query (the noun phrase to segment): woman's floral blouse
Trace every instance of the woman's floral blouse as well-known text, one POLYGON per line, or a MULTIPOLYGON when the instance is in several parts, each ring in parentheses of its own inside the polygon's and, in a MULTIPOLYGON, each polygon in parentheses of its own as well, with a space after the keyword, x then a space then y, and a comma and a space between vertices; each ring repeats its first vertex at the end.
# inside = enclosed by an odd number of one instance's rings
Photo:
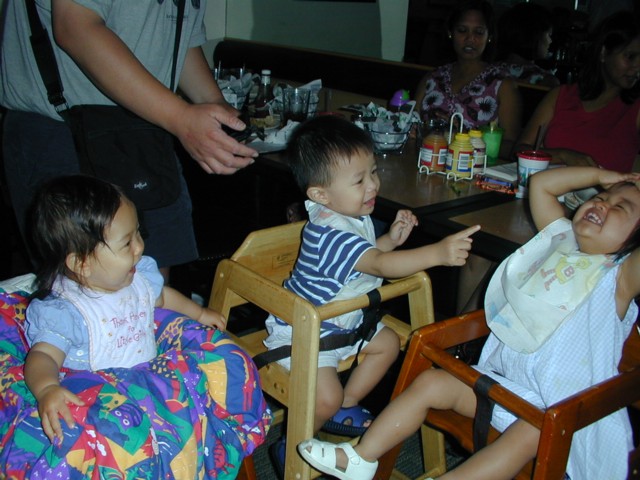
POLYGON ((498 119, 498 91, 504 79, 510 75, 501 65, 488 65, 475 79, 465 86, 456 94, 452 93, 451 82, 453 63, 438 67, 425 81, 425 94, 422 105, 421 114, 423 118, 445 117, 450 118, 452 114, 458 112, 462 114, 464 122, 464 130, 478 128, 498 119))

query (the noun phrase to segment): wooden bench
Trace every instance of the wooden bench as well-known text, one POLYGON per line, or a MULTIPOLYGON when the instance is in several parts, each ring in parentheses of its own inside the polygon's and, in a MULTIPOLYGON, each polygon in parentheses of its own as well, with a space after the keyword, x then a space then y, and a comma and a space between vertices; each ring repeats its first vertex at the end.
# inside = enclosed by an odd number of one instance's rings
POLYGON ((291 47, 267 43, 227 38, 218 43, 214 52, 214 65, 222 64, 231 67, 243 65, 257 73, 264 68, 270 68, 274 77, 305 83, 320 77, 325 87, 352 92, 377 98, 390 98, 394 92, 402 88, 410 90, 412 95, 421 78, 432 69, 426 66, 395 62, 310 49, 291 47))
MULTIPOLYGON (((274 77, 304 83, 320 78, 324 87, 356 93, 374 98, 389 99, 398 89, 408 89, 413 98, 417 86, 424 75, 434 67, 409 63, 389 61, 368 57, 356 56, 311 49, 292 47, 255 41, 226 38, 218 43, 214 51, 213 65, 221 64, 228 67, 244 66, 257 73, 264 68, 271 69, 274 77)), ((539 102, 547 92, 547 88, 521 83, 519 87, 523 103, 523 126, 530 117, 539 102)))

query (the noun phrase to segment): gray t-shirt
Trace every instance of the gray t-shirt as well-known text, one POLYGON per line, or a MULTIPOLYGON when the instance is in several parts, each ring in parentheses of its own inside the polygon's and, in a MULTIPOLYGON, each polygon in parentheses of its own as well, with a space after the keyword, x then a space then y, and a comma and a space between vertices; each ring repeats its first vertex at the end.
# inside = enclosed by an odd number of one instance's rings
MULTIPOLYGON (((91 9, 103 18, 107 26, 117 34, 152 75, 168 87, 171 82, 171 70, 174 47, 177 7, 172 0, 74 0, 79 4, 91 9)), ((6 2, 2 30, 2 48, 0 54, 0 104, 10 109, 38 113, 61 120, 48 101, 46 91, 34 58, 29 39, 30 31, 25 2, 17 0, 6 2)), ((52 38, 51 17, 51 0, 36 0, 39 15, 52 41, 67 103, 71 106, 81 104, 114 104, 84 74, 72 59, 56 45, 52 38)), ((183 26, 176 72, 179 79, 188 49, 202 45, 207 40, 203 21, 207 0, 186 0, 183 26)))

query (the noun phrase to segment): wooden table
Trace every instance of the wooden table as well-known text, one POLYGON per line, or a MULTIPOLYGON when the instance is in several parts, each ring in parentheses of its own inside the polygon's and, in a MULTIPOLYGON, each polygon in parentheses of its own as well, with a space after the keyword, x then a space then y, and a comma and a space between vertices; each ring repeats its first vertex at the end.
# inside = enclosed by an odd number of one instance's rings
MULTIPOLYGON (((473 180, 451 180, 440 174, 420 174, 417 167, 418 149, 415 138, 410 138, 401 154, 376 155, 381 185, 377 200, 374 217, 386 222, 392 222, 398 209, 406 208, 412 210, 420 222, 419 231, 436 240, 472 225, 481 224, 483 230, 474 236, 474 253, 499 262, 534 235, 534 230, 528 211, 527 200, 516 199, 511 195, 486 190, 477 186, 473 180)), ((381 99, 372 99, 352 93, 332 90, 329 108, 336 113, 342 113, 346 118, 350 118, 351 113, 340 110, 341 106, 351 104, 383 103, 381 99)), ((266 172, 277 171, 285 175, 291 175, 282 151, 263 154, 256 163, 266 172)), ((268 179, 260 189, 262 193, 258 198, 268 197, 269 186, 268 179)), ((302 201, 305 197, 299 191, 299 197, 302 201)), ((292 190, 298 188, 291 184, 292 190)))
MULTIPOLYGON (((379 176, 381 183, 377 201, 375 215, 387 219, 395 216, 395 212, 401 208, 411 209, 419 218, 431 213, 471 204, 483 206, 496 204, 513 200, 510 196, 482 189, 471 180, 451 180, 440 174, 420 174, 416 166, 418 153, 414 139, 410 139, 402 154, 392 155, 376 155, 379 176)), ((288 171, 287 162, 283 152, 271 152, 259 156, 258 163, 283 171, 288 171)))
POLYGON ((474 205, 478 207, 494 205, 513 200, 510 196, 483 189, 477 186, 473 180, 461 180, 455 181, 437 173, 428 175, 418 172, 417 163, 418 151, 415 144, 415 140, 410 139, 402 155, 376 155, 378 166, 378 172, 381 182, 375 214, 380 217, 390 219, 394 217, 397 210, 401 208, 410 208, 419 219, 440 211, 463 207, 467 205, 474 205))
POLYGON ((474 235, 473 252, 492 261, 500 262, 535 235, 536 230, 530 215, 527 199, 511 199, 513 200, 487 206, 467 205, 427 215, 424 220, 426 224, 425 229, 437 238, 441 238, 468 227, 477 224, 481 225, 481 230, 474 235))

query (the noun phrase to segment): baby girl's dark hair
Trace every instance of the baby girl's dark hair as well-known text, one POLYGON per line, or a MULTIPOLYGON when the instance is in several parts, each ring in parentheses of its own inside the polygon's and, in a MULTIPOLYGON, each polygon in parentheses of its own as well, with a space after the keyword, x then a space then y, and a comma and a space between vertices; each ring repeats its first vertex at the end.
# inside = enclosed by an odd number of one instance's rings
POLYGON ((373 152, 373 144, 369 134, 350 122, 332 114, 313 118, 296 127, 289 141, 287 151, 287 157, 296 182, 303 193, 311 186, 328 186, 332 180, 332 169, 344 159, 349 158, 358 152, 373 152))
POLYGON ((105 243, 104 234, 105 230, 111 223, 125 196, 120 188, 109 183, 89 176, 74 175, 55 178, 42 186, 36 195, 30 214, 32 239, 37 255, 37 281, 38 289, 34 296, 42 299, 50 293, 54 281, 58 275, 65 275, 74 280, 78 280, 66 265, 66 259, 69 254, 75 254, 83 261, 91 255, 99 244, 105 243))
MULTIPOLYGON (((618 260, 640 247, 640 219, 635 225, 634 229, 618 251, 615 252, 615 258, 618 260)), ((631 186, 635 187, 635 184, 630 182, 623 182, 619 185, 624 185, 631 186)))

